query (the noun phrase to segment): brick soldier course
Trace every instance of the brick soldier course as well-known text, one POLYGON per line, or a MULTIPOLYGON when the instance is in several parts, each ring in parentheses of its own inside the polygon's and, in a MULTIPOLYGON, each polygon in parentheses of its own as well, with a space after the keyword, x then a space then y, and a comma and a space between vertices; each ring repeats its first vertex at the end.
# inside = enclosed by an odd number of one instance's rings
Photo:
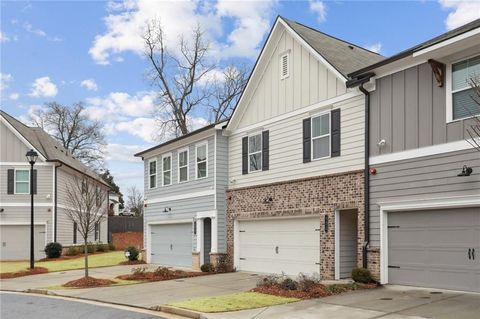
POLYGON ((321 263, 319 271, 322 279, 334 279, 335 273, 334 265, 335 247, 335 209, 356 209, 358 213, 357 256, 357 263, 360 267, 362 263, 362 246, 364 235, 364 200, 363 171, 354 171, 346 173, 316 177, 235 189, 227 190, 227 261, 233 265, 234 245, 234 220, 250 219, 272 217, 318 216, 320 220, 320 255, 321 263), (325 233, 325 215, 328 215, 329 224, 328 231, 325 233), (263 202, 266 197, 271 197, 273 202, 267 203, 263 202))

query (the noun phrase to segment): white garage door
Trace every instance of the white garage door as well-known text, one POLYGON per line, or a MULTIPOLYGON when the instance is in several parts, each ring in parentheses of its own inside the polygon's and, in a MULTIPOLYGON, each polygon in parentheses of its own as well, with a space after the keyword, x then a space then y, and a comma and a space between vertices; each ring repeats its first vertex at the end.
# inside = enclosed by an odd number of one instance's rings
POLYGON ((182 223, 180 224, 151 225, 151 262, 168 266, 173 266, 192 267, 192 223, 182 223))
POLYGON ((480 292, 480 207, 441 210, 389 213, 388 218, 388 277, 389 283, 480 292))
POLYGON ((266 273, 279 273, 283 272, 289 275, 297 275, 301 272, 306 273, 319 273, 320 269, 320 234, 319 230, 320 226, 320 217, 313 218, 279 219, 239 221, 239 262, 238 266, 239 270, 266 273))
MULTIPOLYGON (((30 258, 30 225, 0 225, 0 260, 26 260, 30 258)), ((37 260, 45 257, 44 250, 46 244, 45 239, 45 225, 34 225, 34 237, 35 259, 37 260)))

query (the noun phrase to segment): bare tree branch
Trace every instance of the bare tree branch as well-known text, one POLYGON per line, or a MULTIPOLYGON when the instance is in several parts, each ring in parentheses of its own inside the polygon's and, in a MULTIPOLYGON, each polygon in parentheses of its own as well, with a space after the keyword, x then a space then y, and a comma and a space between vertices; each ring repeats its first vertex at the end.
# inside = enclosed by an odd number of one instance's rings
POLYGON ((129 210, 134 212, 136 217, 137 216, 141 216, 143 215, 143 211, 144 203, 143 196, 139 189, 135 186, 132 186, 128 188, 127 193, 127 201, 126 205, 129 210))
MULTIPOLYGON (((480 152, 480 114, 474 112, 468 108, 464 107, 471 116, 472 120, 471 124, 467 125, 466 131, 470 138, 466 140, 473 148, 480 152)), ((468 81, 470 86, 473 90, 471 97, 474 102, 478 107, 480 111, 480 75, 473 75, 468 81)))

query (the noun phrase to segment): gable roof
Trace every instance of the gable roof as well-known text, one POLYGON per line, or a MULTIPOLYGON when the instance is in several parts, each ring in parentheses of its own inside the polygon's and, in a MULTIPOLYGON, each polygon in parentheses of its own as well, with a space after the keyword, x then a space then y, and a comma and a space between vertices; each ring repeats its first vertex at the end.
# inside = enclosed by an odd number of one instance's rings
POLYGON ((455 37, 480 27, 480 18, 473 21, 462 26, 447 32, 410 48, 400 52, 390 57, 378 62, 360 69, 354 71, 347 75, 352 78, 363 74, 377 68, 407 57, 419 51, 455 37))
POLYGON ((307 43, 338 71, 347 79, 348 74, 354 71, 380 61, 385 58, 381 55, 346 41, 337 38, 297 22, 280 17, 282 19, 307 43))
POLYGON ((222 128, 226 126, 220 124, 224 124, 230 119, 225 119, 214 123, 213 123, 190 132, 184 135, 177 137, 165 142, 134 154, 135 157, 139 157, 148 152, 159 149, 163 147, 178 141, 180 141, 189 137, 216 127, 217 125, 221 125, 222 128))
POLYGON ((81 173, 91 177, 105 185, 110 187, 101 177, 75 158, 62 146, 40 127, 33 127, 27 126, 5 112, 1 110, 0 111, 1 116, 24 138, 48 161, 46 162, 59 162, 81 173))

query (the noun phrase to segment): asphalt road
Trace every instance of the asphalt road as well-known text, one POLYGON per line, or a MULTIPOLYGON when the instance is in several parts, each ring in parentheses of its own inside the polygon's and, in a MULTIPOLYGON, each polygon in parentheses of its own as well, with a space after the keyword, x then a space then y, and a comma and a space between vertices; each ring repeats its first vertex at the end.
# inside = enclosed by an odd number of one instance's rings
POLYGON ((35 295, 16 294, 6 293, 0 293, 0 319, 78 319, 82 318, 95 319, 121 319, 125 318, 132 319, 158 319, 163 317, 112 307, 86 303, 72 300, 67 300, 35 295))

